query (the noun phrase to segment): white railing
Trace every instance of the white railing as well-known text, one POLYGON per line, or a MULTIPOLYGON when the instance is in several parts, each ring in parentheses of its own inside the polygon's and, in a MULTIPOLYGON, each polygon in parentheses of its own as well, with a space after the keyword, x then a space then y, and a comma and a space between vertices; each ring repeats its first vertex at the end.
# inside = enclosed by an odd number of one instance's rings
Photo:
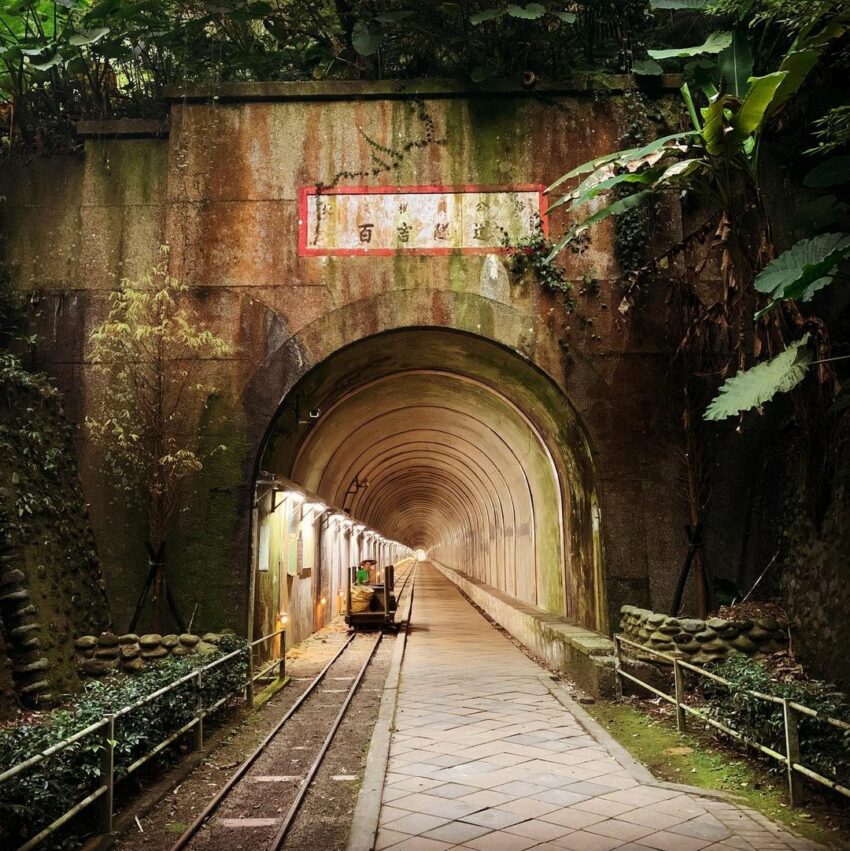
POLYGON ((656 695, 676 708, 677 729, 681 732, 686 731, 688 714, 694 716, 715 729, 785 765, 791 806, 799 806, 802 797, 801 776, 806 777, 845 796, 850 797, 850 789, 833 779, 821 775, 802 763, 798 732, 798 715, 806 715, 846 732, 850 730, 850 722, 822 715, 817 711, 791 700, 741 687, 730 681, 684 660, 638 643, 619 635, 614 635, 615 651, 615 667, 620 689, 623 680, 627 680, 656 695), (747 737, 705 713, 684 701, 685 690, 684 671, 689 671, 752 698, 773 704, 781 708, 784 728, 785 754, 747 737), (621 644, 660 659, 672 666, 673 674, 674 695, 669 695, 622 669, 623 654, 621 644))
POLYGON ((281 656, 255 674, 253 668, 253 649, 260 644, 285 634, 286 629, 279 629, 194 670, 173 682, 103 718, 24 761, 0 773, 0 785, 63 751, 71 745, 93 736, 101 738, 100 755, 99 786, 18 848, 17 851, 33 849, 93 803, 98 802, 99 831, 103 834, 112 833, 114 809, 114 791, 117 779, 124 779, 189 731, 194 730, 193 747, 197 751, 204 747, 204 719, 218 709, 235 695, 242 692, 249 707, 253 705, 254 683, 266 676, 273 668, 278 667, 278 676, 283 679, 285 672, 284 641, 281 648, 281 656), (114 760, 116 720, 129 716, 148 704, 187 683, 194 683, 194 714, 191 719, 121 771, 121 778, 116 778, 114 760), (247 677, 238 686, 210 705, 204 706, 202 688, 205 674, 241 654, 247 655, 247 677))

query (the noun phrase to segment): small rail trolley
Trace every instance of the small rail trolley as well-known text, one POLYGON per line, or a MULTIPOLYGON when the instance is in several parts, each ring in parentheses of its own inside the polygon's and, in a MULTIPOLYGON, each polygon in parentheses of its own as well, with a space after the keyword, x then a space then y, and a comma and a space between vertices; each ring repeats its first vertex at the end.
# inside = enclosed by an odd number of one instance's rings
POLYGON ((395 592, 395 565, 388 565, 379 570, 373 560, 366 560, 358 566, 352 566, 347 573, 347 584, 345 622, 354 629, 383 628, 399 631, 395 621, 397 608, 397 600, 395 592))

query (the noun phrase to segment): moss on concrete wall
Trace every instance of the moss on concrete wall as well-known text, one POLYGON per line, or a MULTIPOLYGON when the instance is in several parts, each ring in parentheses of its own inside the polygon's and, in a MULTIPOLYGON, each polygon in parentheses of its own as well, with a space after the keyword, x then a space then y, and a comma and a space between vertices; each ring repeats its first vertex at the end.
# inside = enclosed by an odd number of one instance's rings
MULTIPOLYGON (((850 502, 850 440, 845 439, 840 451, 831 500, 820 525, 815 524, 809 511, 792 499, 786 507, 784 530, 784 558, 782 586, 792 627, 794 640, 793 646, 813 674, 838 683, 850 691, 850 671, 846 662, 850 656, 850 502)), ((798 484, 792 480, 792 488, 799 494, 798 484)))
POLYGON ((0 522, 2 530, 0 562, 0 622, 18 697, 29 706, 76 690, 78 683, 72 643, 66 639, 88 632, 98 632, 109 625, 109 616, 95 543, 77 473, 70 431, 60 408, 58 395, 45 376, 29 373, 12 354, 0 355, 0 522))
MULTIPOLYGON (((544 183, 616 144, 620 121, 604 95, 513 92, 508 95, 433 97, 174 101, 169 139, 88 140, 85 156, 17 166, 0 179, 9 203, 0 211, 4 254, 20 290, 46 292, 35 311, 40 339, 38 356, 67 393, 70 418, 80 424, 87 410, 91 377, 84 351, 87 333, 104 314, 107 290, 124 274, 134 276, 155 257, 162 242, 171 244, 172 272, 196 293, 211 329, 234 344, 234 357, 209 364, 231 421, 220 441, 230 448, 201 475, 193 511, 184 516, 170 551, 172 579, 188 618, 196 601, 203 629, 242 625, 246 611, 251 476, 264 434, 286 392, 317 362, 358 339, 401 327, 427 326, 466 331, 510 348, 545 373, 575 407, 576 417, 551 432, 567 512, 585 519, 568 525, 571 562, 583 566, 566 577, 567 609, 589 619, 594 608, 590 552, 605 549, 604 575, 612 612, 623 602, 650 604, 650 589, 661 586, 679 553, 649 528, 681 528, 678 494, 659 498, 679 457, 675 445, 645 440, 646 412, 659 407, 667 342, 656 328, 625 327, 615 312, 598 306, 617 303, 618 281, 610 228, 601 225, 588 252, 567 258, 571 281, 588 275, 601 282, 598 304, 588 306, 591 332, 571 322, 557 298, 511 281, 503 259, 495 256, 307 258, 297 254, 298 187, 334 182, 377 184, 430 185, 544 183), (374 145, 407 149, 398 169, 371 171, 380 152, 374 145), (600 509, 600 531, 594 535, 585 484, 592 482, 600 509)), ((81 467, 119 624, 126 623, 146 573, 139 516, 118 506, 103 480, 97 452, 80 433, 81 467)), ((556 577, 547 577, 547 598, 561 595, 556 577)))

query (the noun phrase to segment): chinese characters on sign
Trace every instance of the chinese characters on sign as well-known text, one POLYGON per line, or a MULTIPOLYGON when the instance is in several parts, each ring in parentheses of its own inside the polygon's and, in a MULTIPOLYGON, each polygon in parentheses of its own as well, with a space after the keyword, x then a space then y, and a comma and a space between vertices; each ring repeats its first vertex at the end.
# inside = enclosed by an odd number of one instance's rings
POLYGON ((340 255, 417 253, 422 254, 459 253, 496 253, 529 238, 546 225, 545 200, 541 187, 536 185, 498 188, 482 187, 411 187, 401 188, 379 187, 334 189, 318 192, 312 187, 303 188, 301 194, 299 252, 303 255, 340 255))

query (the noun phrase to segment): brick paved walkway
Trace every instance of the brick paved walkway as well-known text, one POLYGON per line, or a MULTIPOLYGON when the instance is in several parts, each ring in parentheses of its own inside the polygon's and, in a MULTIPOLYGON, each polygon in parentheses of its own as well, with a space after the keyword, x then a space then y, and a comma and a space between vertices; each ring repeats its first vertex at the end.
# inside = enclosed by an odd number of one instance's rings
POLYGON ((621 765, 604 744, 599 744, 550 691, 543 671, 481 617, 435 568, 421 564, 417 580, 411 631, 402 669, 396 717, 376 848, 420 851, 459 848, 481 851, 523 851, 530 848, 605 851, 612 849, 655 849, 659 851, 700 851, 704 849, 800 849, 817 847, 780 829, 759 814, 727 803, 647 783, 633 767, 621 765))

